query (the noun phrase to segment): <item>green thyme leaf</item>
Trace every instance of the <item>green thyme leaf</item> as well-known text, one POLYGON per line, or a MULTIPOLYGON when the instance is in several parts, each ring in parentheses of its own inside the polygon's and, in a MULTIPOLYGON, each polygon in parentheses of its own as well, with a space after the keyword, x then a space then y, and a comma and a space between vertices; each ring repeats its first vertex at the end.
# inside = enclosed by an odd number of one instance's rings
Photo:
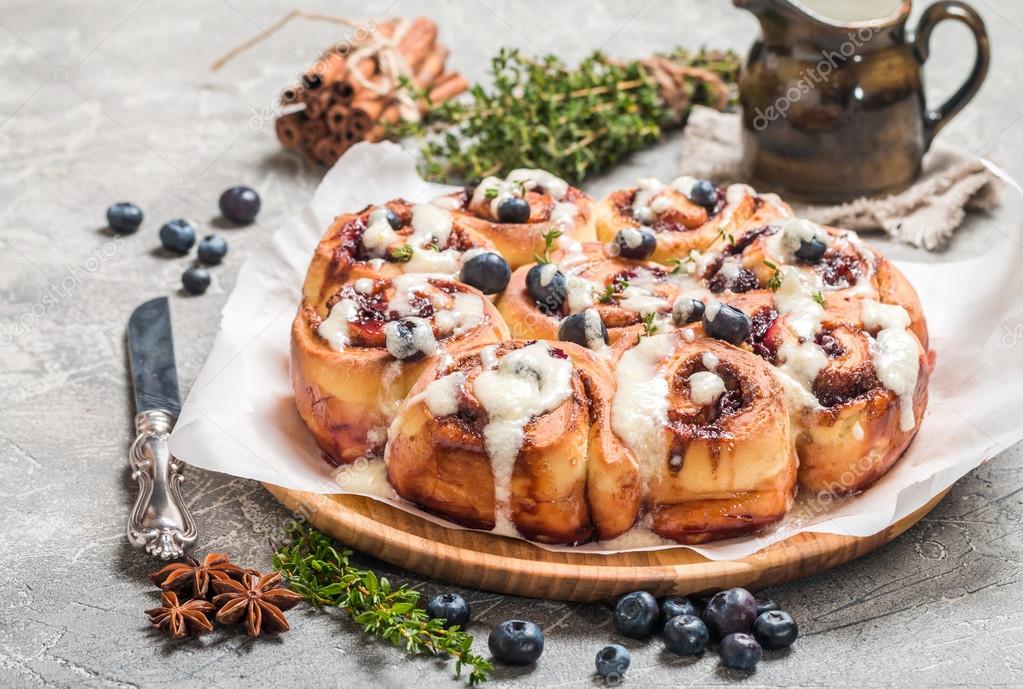
POLYGON ((550 263, 549 254, 556 240, 564 234, 559 230, 553 228, 542 234, 545 246, 542 254, 534 254, 534 261, 538 264, 542 265, 550 263))
POLYGON ((404 244, 390 249, 389 253, 390 257, 393 261, 401 263, 408 262, 412 258, 414 251, 413 247, 407 244, 404 244))
POLYGON ((781 276, 780 271, 777 265, 770 261, 765 259, 763 262, 765 266, 772 270, 772 273, 766 284, 767 288, 774 292, 781 288, 781 276))
POLYGON ((387 578, 378 578, 373 571, 360 569, 350 564, 351 550, 336 550, 331 540, 313 528, 294 521, 287 528, 288 540, 273 553, 273 569, 282 575, 291 589, 315 605, 336 607, 346 611, 367 634, 380 637, 411 654, 453 658, 456 677, 461 675, 462 667, 469 668, 468 681, 472 687, 486 681, 492 666, 490 662, 471 651, 472 636, 456 627, 445 628, 441 620, 430 618, 426 611, 418 606, 420 593, 403 585, 393 589, 387 578))
POLYGON ((817 291, 812 294, 814 300, 822 307, 826 307, 826 301, 824 296, 821 291, 817 291))

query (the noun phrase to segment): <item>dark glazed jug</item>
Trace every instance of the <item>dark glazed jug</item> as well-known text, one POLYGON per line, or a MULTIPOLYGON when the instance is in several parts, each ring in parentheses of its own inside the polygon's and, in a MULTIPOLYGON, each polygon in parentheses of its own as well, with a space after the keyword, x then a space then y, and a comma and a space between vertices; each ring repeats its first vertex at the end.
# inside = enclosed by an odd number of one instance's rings
POLYGON ((755 180, 801 200, 835 202, 898 191, 910 185, 919 174, 923 156, 937 132, 970 101, 980 87, 989 65, 989 44, 983 21, 973 9, 958 1, 939 1, 926 9, 914 35, 906 35, 910 0, 733 0, 735 5, 755 13, 761 24, 763 36, 754 43, 740 78, 745 161, 755 180), (920 68, 929 56, 929 39, 934 26, 948 18, 967 24, 977 40, 977 55, 969 78, 948 101, 935 110, 926 108, 920 68))

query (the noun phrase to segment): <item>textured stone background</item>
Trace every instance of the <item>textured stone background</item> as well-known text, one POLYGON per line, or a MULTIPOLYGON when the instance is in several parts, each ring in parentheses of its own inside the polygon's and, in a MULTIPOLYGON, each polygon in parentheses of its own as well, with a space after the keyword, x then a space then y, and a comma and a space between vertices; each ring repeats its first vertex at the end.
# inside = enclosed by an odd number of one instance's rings
MULTIPOLYGON (((171 294, 181 383, 187 389, 214 338, 220 310, 244 257, 308 199, 320 173, 279 150, 265 113, 276 93, 338 33, 319 25, 296 25, 214 75, 207 67, 222 51, 276 20, 292 3, 249 1, 130 2, 3 0, 0 4, 0 406, 0 686, 177 687, 220 686, 453 686, 449 666, 413 659, 365 638, 340 616, 296 610, 293 633, 256 642, 232 633, 174 645, 148 632, 141 611, 155 600, 143 577, 156 564, 128 547, 122 530, 134 490, 124 465, 132 414, 125 370, 124 325, 132 306, 155 295, 171 294), (157 251, 156 229, 168 217, 190 216, 209 229, 220 190, 244 181, 262 193, 265 209, 253 228, 224 230, 232 249, 205 298, 187 298, 177 290, 186 259, 168 259, 157 251), (116 240, 103 229, 104 207, 121 198, 137 201, 148 215, 138 235, 116 240)), ((804 636, 787 657, 764 662, 746 686, 1023 686, 1023 626, 1020 446, 1016 446, 961 480, 938 508, 902 538, 855 563, 770 591, 799 619, 804 636)), ((498 45, 515 45, 529 52, 554 51, 572 61, 597 46, 624 58, 678 45, 747 48, 757 29, 753 19, 725 2, 437 2, 307 2, 301 6, 355 17, 430 12, 438 21, 456 68, 477 79, 498 45)), ((1018 79, 1023 63, 1023 6, 1013 0, 973 0, 988 22, 995 51, 991 74, 980 96, 941 137, 998 161, 1023 180, 1023 102, 1018 79)), ((612 635, 606 607, 523 600, 470 590, 479 650, 491 625, 510 616, 531 617, 546 628, 548 652, 532 670, 494 672, 494 684, 545 687, 593 684, 593 655, 612 635)), ((186 490, 201 531, 199 551, 224 550, 251 565, 268 566, 267 538, 287 515, 257 484, 192 470, 186 490)), ((667 656, 657 643, 633 644, 632 685, 718 685, 739 681, 718 668, 712 653, 694 663, 667 656)), ((952 92, 973 52, 965 29, 943 27, 935 35, 927 86, 934 97, 952 92)), ((670 176, 676 168, 676 142, 669 141, 588 187, 598 194, 641 173, 670 176)), ((1020 234, 1017 217, 1005 211, 973 222, 973 233, 1020 234)), ((408 576, 408 582, 432 594, 444 586, 408 576)))

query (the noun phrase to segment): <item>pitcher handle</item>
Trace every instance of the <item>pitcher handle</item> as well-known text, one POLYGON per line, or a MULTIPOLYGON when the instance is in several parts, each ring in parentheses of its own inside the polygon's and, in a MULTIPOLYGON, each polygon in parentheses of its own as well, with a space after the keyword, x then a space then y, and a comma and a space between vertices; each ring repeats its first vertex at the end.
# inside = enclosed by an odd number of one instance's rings
POLYGON ((914 52, 921 65, 926 61, 930 54, 929 42, 931 34, 936 25, 946 19, 956 20, 966 25, 973 33, 976 43, 976 57, 969 77, 951 97, 935 110, 927 110, 924 123, 927 148, 937 133, 975 96, 986 76, 990 61, 990 47, 985 24, 977 12, 967 4, 954 0, 943 0, 933 4, 926 9, 919 22, 913 41, 914 52))

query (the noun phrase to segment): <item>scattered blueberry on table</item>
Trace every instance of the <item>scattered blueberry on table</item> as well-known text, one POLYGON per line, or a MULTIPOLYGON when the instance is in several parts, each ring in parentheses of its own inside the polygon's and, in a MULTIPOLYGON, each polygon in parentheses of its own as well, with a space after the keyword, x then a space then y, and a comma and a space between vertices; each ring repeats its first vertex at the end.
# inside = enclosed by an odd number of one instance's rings
POLYGON ((498 205, 497 212, 498 220, 503 223, 523 223, 528 221, 530 216, 530 208, 529 204, 525 199, 518 197, 510 197, 505 199, 498 205))
POLYGON ((464 263, 460 272, 460 280, 486 294, 495 294, 505 289, 511 277, 511 270, 506 260, 498 254, 493 252, 484 252, 474 256, 464 263))
POLYGON ((246 186, 234 186, 223 192, 219 199, 219 205, 222 216, 231 222, 241 225, 245 225, 253 222, 261 207, 261 200, 256 191, 246 186))
POLYGON ((780 608, 778 604, 772 599, 756 597, 757 611, 757 615, 758 617, 764 613, 770 611, 779 610, 780 608))
POLYGON ((159 235, 161 243, 166 249, 179 254, 187 254, 195 243, 196 235, 194 226, 185 219, 177 218, 169 221, 160 228, 159 235))
POLYGON ((754 670, 762 655, 762 648, 753 637, 746 633, 732 633, 722 639, 719 649, 720 658, 723 665, 731 669, 747 672, 754 670))
POLYGON ((618 599, 615 607, 613 620, 615 628, 622 634, 631 638, 642 639, 649 637, 654 633, 660 614, 660 609, 656 599, 647 591, 636 591, 624 595, 618 599))
POLYGON ((759 615, 755 621, 753 627, 754 636, 763 648, 775 650, 785 648, 791 645, 798 636, 798 627, 795 621, 789 613, 779 610, 770 610, 759 615))
POLYGON ((186 269, 182 275, 182 284, 185 290, 191 294, 200 295, 206 291, 211 282, 211 277, 208 270, 199 266, 191 266, 186 269))
POLYGON ((201 262, 210 265, 216 265, 221 263, 228 250, 227 242, 219 235, 215 234, 207 235, 199 244, 197 251, 198 257, 201 262))
POLYGON ((521 666, 528 665, 536 661, 542 654, 544 646, 544 635, 539 626, 532 622, 512 619, 501 622, 493 629, 488 638, 488 646, 495 659, 502 664, 514 666, 521 666))
POLYGON ((611 644, 604 647, 597 653, 595 661, 596 671, 599 676, 610 681, 620 680, 630 664, 631 658, 628 649, 619 644, 611 644))
POLYGON ((426 609, 430 617, 443 620, 446 628, 457 626, 463 629, 470 619, 470 605, 464 597, 454 592, 449 592, 435 596, 429 601, 426 609))
POLYGON ((135 204, 128 202, 118 202, 109 207, 106 212, 106 216, 108 225, 115 233, 123 235, 131 234, 137 231, 143 220, 144 215, 141 209, 135 204))
POLYGON ((666 623, 662 632, 662 638, 666 647, 670 652, 683 656, 691 656, 701 654, 709 644, 710 636, 706 624, 695 614, 686 613, 671 617, 666 623))
POLYGON ((732 588, 715 594, 708 602, 703 614, 703 619, 707 626, 714 641, 719 641, 730 634, 740 632, 749 632, 756 617, 757 604, 753 595, 744 588, 732 588))
POLYGON ((699 612, 696 605, 686 597, 677 595, 672 595, 659 600, 660 610, 659 622, 662 628, 672 618, 681 615, 690 615, 695 617, 699 617, 699 612))

